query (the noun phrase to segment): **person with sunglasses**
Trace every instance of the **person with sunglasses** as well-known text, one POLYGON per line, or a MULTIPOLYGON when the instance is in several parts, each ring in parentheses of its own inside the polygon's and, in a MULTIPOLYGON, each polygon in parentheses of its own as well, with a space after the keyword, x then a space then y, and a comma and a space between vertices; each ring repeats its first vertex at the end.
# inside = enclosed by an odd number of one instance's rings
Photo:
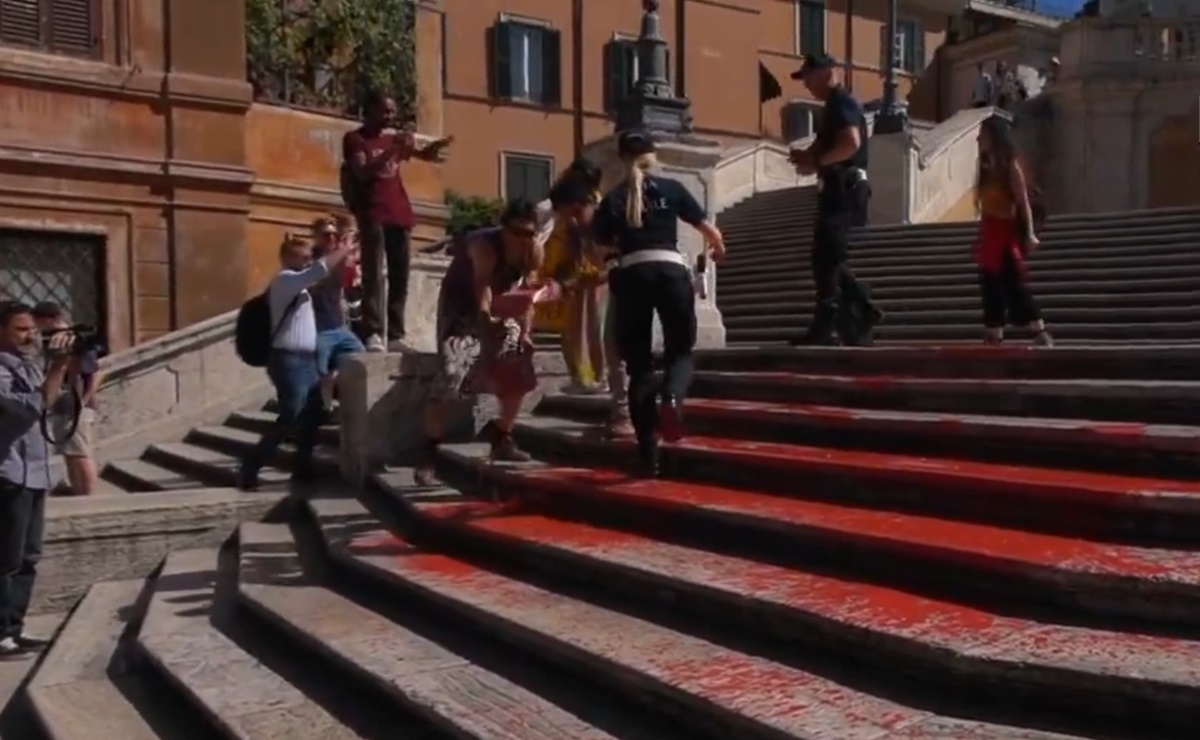
POLYGON ((533 375, 532 300, 526 301, 520 311, 500 310, 505 298, 536 284, 542 255, 537 243, 538 217, 535 205, 522 199, 509 202, 500 218, 500 227, 476 230, 465 236, 462 249, 457 250, 442 282, 438 302, 437 327, 437 350, 440 363, 439 373, 429 387, 424 413, 426 443, 414 474, 417 486, 435 485, 434 454, 447 432, 447 408, 449 401, 471 398, 482 392, 497 396, 499 416, 486 424, 480 436, 490 443, 493 461, 522 462, 531 459, 513 442, 512 431, 524 397, 537 382, 533 375))
MULTIPOLYGON (((338 367, 343 357, 365 351, 365 345, 349 327, 344 288, 346 271, 355 266, 355 259, 349 257, 311 289, 317 332, 317 364, 321 376, 320 391, 323 409, 327 412, 331 410, 335 392, 338 367)), ((353 253, 353 244, 334 218, 322 216, 313 222, 313 257, 319 260, 342 245, 353 253)))
POLYGON ((628 405, 637 442, 639 474, 655 478, 659 472, 659 441, 675 442, 683 437, 682 403, 693 372, 692 352, 696 339, 695 289, 690 267, 678 245, 678 220, 684 221, 702 234, 715 262, 723 261, 725 249, 721 233, 709 220, 705 210, 681 182, 648 172, 656 163, 656 144, 648 132, 634 129, 620 133, 617 152, 628 169, 626 180, 612 189, 602 201, 593 220, 593 237, 598 249, 613 248, 619 256, 609 276, 610 289, 615 298, 615 338, 629 378, 628 405), (653 365, 653 320, 656 312, 663 330, 663 375, 661 383, 656 383, 653 365))

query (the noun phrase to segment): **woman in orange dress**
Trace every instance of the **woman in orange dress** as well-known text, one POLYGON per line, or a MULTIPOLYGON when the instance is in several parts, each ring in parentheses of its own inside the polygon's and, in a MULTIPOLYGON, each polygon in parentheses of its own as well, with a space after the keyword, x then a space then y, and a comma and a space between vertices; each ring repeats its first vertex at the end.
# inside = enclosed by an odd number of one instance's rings
POLYGON ((1035 334, 1035 344, 1050 347, 1053 343, 1030 291, 1026 263, 1027 255, 1039 245, 1026 175, 1017 156, 1008 120, 998 115, 984 120, 978 134, 979 166, 975 196, 980 218, 980 228, 975 250, 982 301, 986 343, 996 345, 1003 342, 1005 325, 1026 327, 1035 334))

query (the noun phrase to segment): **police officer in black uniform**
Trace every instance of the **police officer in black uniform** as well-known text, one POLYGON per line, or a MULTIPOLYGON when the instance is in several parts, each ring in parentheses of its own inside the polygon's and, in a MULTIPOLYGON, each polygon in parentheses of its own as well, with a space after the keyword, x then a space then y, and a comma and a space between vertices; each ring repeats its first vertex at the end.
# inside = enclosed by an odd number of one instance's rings
POLYGON ((871 189, 867 180, 868 150, 866 119, 862 106, 837 80, 837 62, 826 54, 805 55, 803 65, 791 78, 803 80, 807 89, 824 104, 815 142, 807 150, 792 150, 791 158, 799 173, 818 175, 818 213, 811 256, 816 302, 813 318, 807 333, 793 344, 835 344, 839 333, 843 344, 870 344, 872 328, 882 319, 882 314, 872 303, 866 289, 853 275, 848 264, 849 231, 852 227, 865 226, 871 189))
POLYGON ((620 133, 617 152, 628 169, 626 179, 607 193, 597 210, 592 225, 596 246, 616 252, 618 265, 610 272, 609 283, 616 305, 615 327, 617 344, 629 377, 628 404, 638 444, 640 473, 651 478, 659 473, 659 440, 676 441, 684 435, 681 406, 693 372, 692 352, 696 339, 695 289, 689 265, 678 246, 678 222, 682 220, 702 233, 715 262, 724 258, 723 238, 692 194, 678 181, 648 173, 656 160, 656 143, 646 131, 631 130, 620 133), (661 385, 655 382, 652 351, 653 316, 658 313, 663 335, 663 375, 661 385))

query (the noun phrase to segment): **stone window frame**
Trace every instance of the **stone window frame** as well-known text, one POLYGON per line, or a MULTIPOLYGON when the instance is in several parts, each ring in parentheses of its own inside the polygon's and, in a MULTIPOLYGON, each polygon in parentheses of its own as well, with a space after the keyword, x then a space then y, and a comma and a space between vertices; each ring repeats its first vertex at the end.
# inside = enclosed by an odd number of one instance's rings
POLYGON ((499 187, 500 197, 507 201, 515 197, 524 197, 536 203, 544 199, 545 193, 540 199, 527 193, 511 196, 509 192, 509 169, 510 163, 522 160, 526 163, 533 163, 544 164, 546 172, 546 188, 547 194, 553 181, 556 170, 556 161, 554 155, 538 152, 515 150, 502 150, 499 154, 499 187))
POLYGON ((794 16, 794 43, 796 55, 827 53, 827 49, 829 34, 829 10, 827 0, 793 0, 794 16), (816 10, 819 9, 822 21, 820 27, 820 44, 813 44, 813 48, 808 48, 805 43, 806 33, 803 21, 806 10, 816 10))
POLYGON ((784 140, 789 142, 815 135, 820 124, 820 115, 823 109, 823 104, 817 101, 806 99, 792 99, 781 108, 781 129, 784 140), (807 132, 797 131, 797 127, 793 125, 795 116, 801 112, 806 113, 808 122, 807 132))
POLYGON ((562 33, 549 21, 508 13, 500 13, 496 22, 489 28, 487 61, 489 68, 490 98, 511 101, 540 107, 559 108, 562 104, 562 81, 563 71, 562 48, 562 33), (513 35, 518 32, 540 34, 541 49, 540 56, 542 76, 541 93, 536 96, 514 91, 511 78, 512 70, 511 63, 513 35))

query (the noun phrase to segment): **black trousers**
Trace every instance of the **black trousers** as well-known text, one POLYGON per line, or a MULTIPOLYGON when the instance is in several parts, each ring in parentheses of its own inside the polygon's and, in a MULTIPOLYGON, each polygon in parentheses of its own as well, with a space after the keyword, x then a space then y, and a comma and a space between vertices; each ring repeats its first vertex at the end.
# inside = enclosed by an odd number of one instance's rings
POLYGON ((362 253, 362 331, 368 336, 382 333, 382 311, 387 310, 387 340, 392 341, 405 338, 405 315, 411 260, 409 245, 410 235, 408 229, 395 225, 374 223, 360 218, 359 225, 362 253), (387 307, 381 305, 382 292, 379 266, 380 249, 387 260, 387 307))
POLYGON ((1000 272, 979 272, 979 278, 984 320, 984 326, 989 329, 1003 329, 1006 324, 1019 327, 1027 326, 1041 319, 1040 312, 1032 295, 1023 267, 1014 259, 1009 258, 1000 272))
POLYGON ((616 343, 628 375, 628 405, 639 446, 644 450, 653 444, 657 423, 657 400, 661 395, 682 402, 688 389, 694 368, 693 353, 697 332, 695 305, 695 290, 688 270, 683 265, 667 262, 649 262, 615 270, 610 276, 610 288, 616 298, 615 309, 616 343), (656 383, 653 362, 653 316, 659 316, 663 339, 663 374, 661 385, 656 383))
POLYGON ((15 638, 22 634, 36 579, 37 565, 42 553, 45 523, 45 491, 26 488, 0 479, 0 638, 10 637, 15 638))
POLYGON ((871 317, 874 307, 865 286, 856 279, 849 266, 849 237, 851 229, 866 225, 870 191, 869 183, 862 181, 846 187, 827 185, 820 195, 811 256, 812 272, 816 298, 813 318, 808 333, 809 340, 825 341, 831 339, 838 328, 844 342, 854 343, 859 339, 858 332, 871 317), (855 336, 844 336, 851 332, 855 336))

